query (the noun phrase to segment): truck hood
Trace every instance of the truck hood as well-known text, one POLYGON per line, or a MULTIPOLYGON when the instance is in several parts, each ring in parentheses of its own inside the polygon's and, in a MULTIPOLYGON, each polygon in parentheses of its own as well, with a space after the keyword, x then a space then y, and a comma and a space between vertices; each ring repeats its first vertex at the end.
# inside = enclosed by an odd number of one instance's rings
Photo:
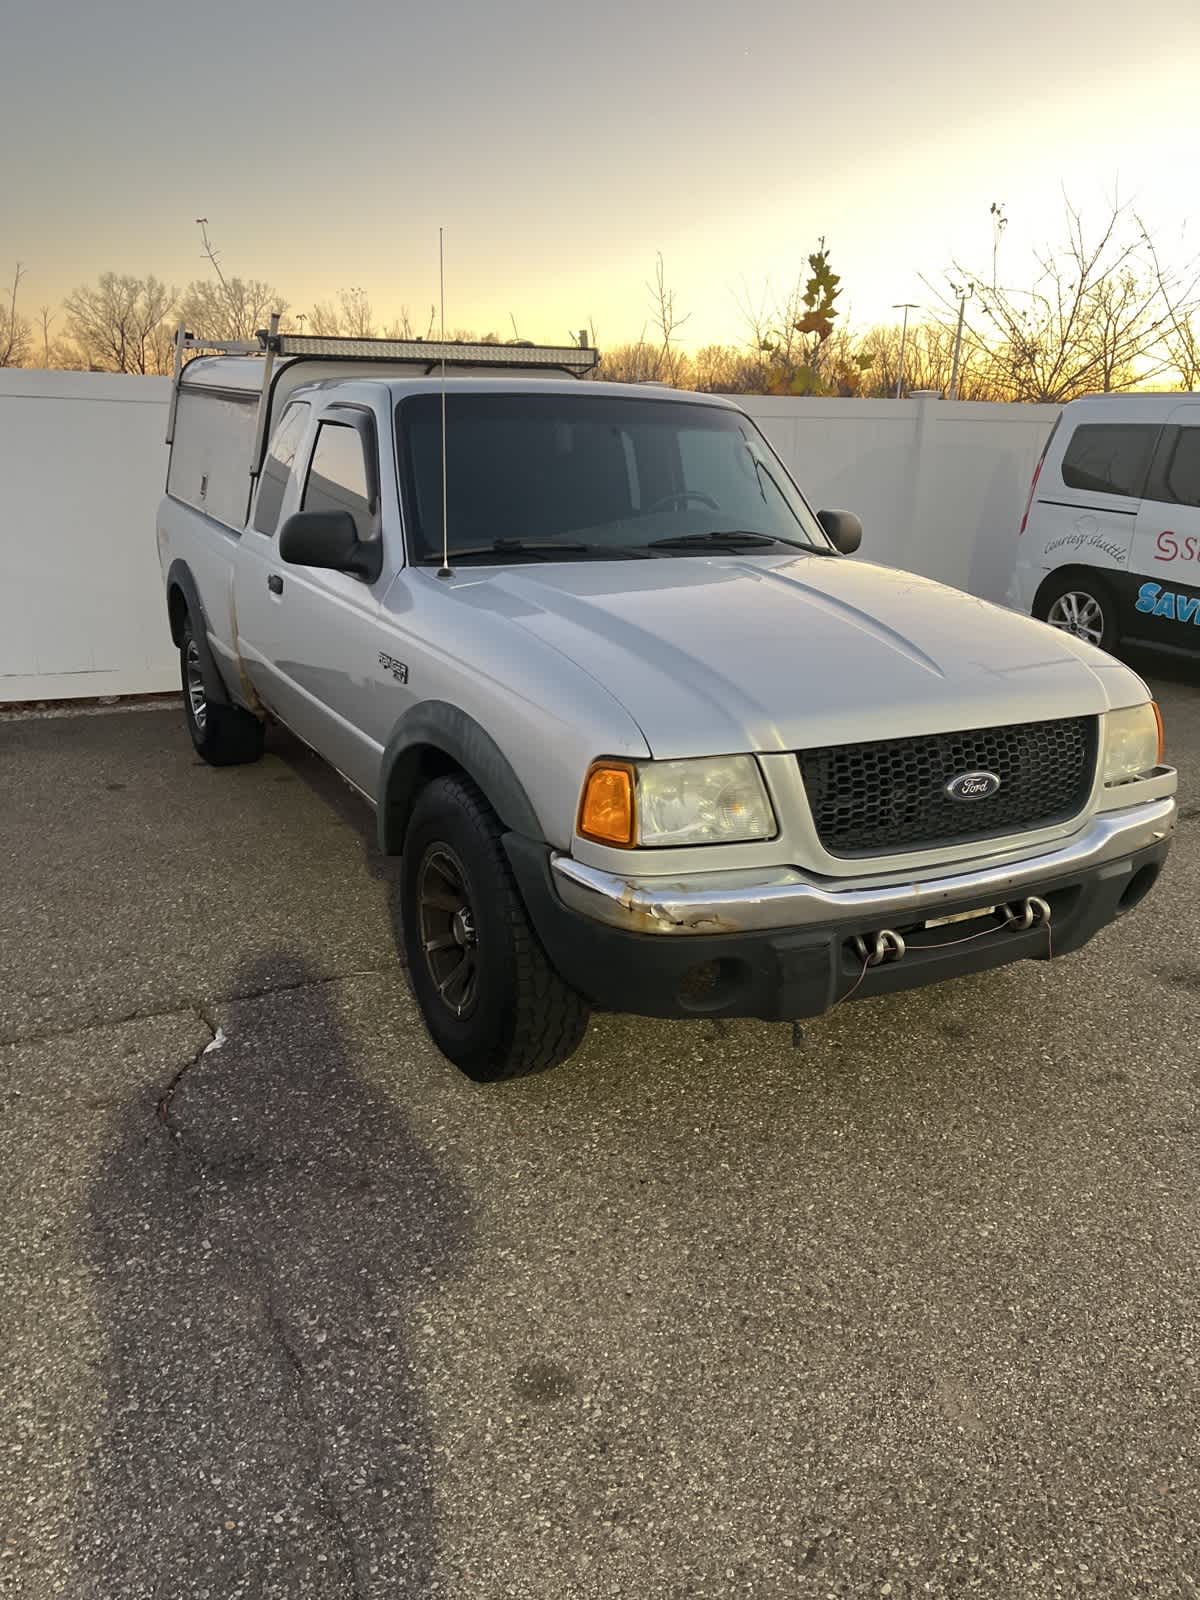
POLYGON ((497 612, 549 645, 604 685, 638 724, 657 759, 749 750, 767 752, 1094 713, 1149 697, 1137 676, 1111 657, 1034 620, 912 574, 859 561, 790 554, 770 558, 702 557, 630 562, 568 563, 457 575, 473 606, 497 612))

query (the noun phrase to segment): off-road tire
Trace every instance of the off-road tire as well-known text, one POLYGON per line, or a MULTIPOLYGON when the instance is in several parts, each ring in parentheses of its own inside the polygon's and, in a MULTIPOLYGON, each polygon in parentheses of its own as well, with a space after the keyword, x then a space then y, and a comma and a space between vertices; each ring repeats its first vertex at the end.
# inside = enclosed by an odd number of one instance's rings
POLYGON ((579 1046, 590 1018, 587 1003, 555 970, 531 925, 502 844, 503 827, 479 790, 468 780, 457 776, 436 778, 419 794, 406 832, 401 869, 401 914, 410 979, 430 1033, 438 1048, 474 1082, 494 1082, 542 1071, 564 1062, 579 1046), (441 996, 423 928, 438 916, 427 886, 436 885, 438 862, 459 868, 474 958, 472 1002, 458 1015, 454 1002, 441 996))
POLYGON ((189 616, 184 622, 180 642, 180 667, 185 719, 194 748, 205 761, 215 767, 253 763, 262 757, 266 730, 260 720, 240 707, 217 703, 208 699, 200 679, 199 657, 192 622, 189 616))

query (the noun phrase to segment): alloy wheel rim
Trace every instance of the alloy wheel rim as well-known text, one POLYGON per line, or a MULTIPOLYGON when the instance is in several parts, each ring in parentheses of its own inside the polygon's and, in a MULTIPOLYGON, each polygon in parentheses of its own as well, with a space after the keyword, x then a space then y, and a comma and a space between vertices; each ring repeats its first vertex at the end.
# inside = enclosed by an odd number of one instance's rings
POLYGON ((447 846, 440 844, 429 847, 420 866, 417 892, 420 940, 427 968, 440 1001, 459 1019, 474 1007, 478 991, 479 952, 478 933, 465 870, 454 852, 447 846))
POLYGON ((185 673, 187 694, 192 717, 198 732, 203 735, 206 726, 207 712, 206 693, 197 645, 194 640, 189 639, 185 659, 185 673))
POLYGON ((1053 626, 1096 645, 1100 643, 1104 630, 1104 612, 1099 602, 1093 595, 1080 591, 1068 591, 1053 602, 1047 615, 1047 621, 1053 626))

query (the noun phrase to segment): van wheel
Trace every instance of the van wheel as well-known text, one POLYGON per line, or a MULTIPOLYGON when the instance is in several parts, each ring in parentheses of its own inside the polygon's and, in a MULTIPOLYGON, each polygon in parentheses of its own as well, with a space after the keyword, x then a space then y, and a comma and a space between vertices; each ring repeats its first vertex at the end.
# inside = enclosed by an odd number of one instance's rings
POLYGON ((1039 591, 1034 614, 1055 627, 1111 653, 1118 643, 1116 603, 1107 585, 1087 573, 1051 580, 1039 591))
POLYGON ((501 842, 504 829, 482 795, 467 779, 446 776, 435 780, 419 795, 405 837, 401 875, 401 905, 404 940, 411 982, 430 1033, 440 1050, 475 1082, 494 1082, 544 1070, 564 1062, 581 1043, 589 1018, 588 1005, 555 971, 530 924, 501 842))
POLYGON ((261 721, 240 707, 212 702, 208 697, 199 650, 190 617, 184 620, 180 645, 181 679, 186 723, 193 745, 200 756, 211 765, 220 766, 252 763, 262 757, 266 732, 261 721))

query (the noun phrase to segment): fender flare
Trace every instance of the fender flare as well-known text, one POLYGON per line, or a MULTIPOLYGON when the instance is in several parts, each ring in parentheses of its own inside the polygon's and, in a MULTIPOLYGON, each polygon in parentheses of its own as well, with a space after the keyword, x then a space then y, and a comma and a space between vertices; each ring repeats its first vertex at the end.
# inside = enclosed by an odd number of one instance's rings
POLYGON ((543 840, 546 835, 524 787, 494 739, 471 716, 447 702, 425 701, 409 709, 399 718, 385 748, 380 768, 377 815, 380 850, 385 854, 399 854, 424 771, 424 757, 431 749, 449 758, 469 776, 486 797, 507 829, 535 840, 543 840))
POLYGON ((177 646, 181 644, 180 624, 171 598, 173 589, 179 589, 187 611, 197 628, 193 635, 197 646, 207 697, 212 704, 231 705, 232 701, 209 643, 207 618, 193 574, 185 561, 178 558, 172 562, 167 575, 168 612, 172 638, 177 646))

